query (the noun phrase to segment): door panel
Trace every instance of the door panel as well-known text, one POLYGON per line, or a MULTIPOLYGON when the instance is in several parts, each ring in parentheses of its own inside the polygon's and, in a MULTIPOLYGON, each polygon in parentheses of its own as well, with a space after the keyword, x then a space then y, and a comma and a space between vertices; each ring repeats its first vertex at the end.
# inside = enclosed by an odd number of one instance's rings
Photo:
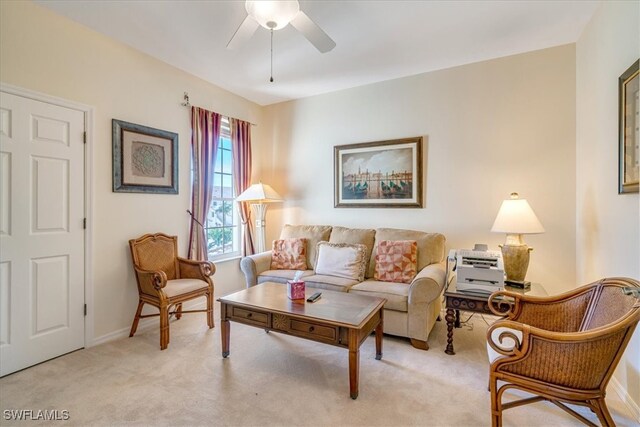
POLYGON ((0 91, 0 234, 0 375, 4 375, 77 349, 84 346, 84 232, 83 228, 84 208, 84 112, 6 93, 0 91))

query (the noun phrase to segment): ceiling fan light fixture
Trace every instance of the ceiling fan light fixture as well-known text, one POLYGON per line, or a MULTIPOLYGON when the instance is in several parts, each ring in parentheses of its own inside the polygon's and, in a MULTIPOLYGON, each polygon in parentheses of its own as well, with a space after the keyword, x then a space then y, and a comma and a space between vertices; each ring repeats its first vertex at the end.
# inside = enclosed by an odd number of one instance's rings
POLYGON ((246 0, 245 7, 247 14, 257 21, 262 27, 272 30, 278 30, 287 26, 299 12, 299 5, 298 1, 252 1, 246 0))

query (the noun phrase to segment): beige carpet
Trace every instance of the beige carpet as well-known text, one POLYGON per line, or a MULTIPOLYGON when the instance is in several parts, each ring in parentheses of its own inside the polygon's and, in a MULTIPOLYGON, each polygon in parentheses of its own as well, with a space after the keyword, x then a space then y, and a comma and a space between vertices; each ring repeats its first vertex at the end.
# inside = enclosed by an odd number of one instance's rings
MULTIPOLYGON (((133 338, 127 338, 70 354, 0 379, 0 425, 181 425, 278 426, 301 425, 333 426, 344 425, 375 426, 490 426, 490 399, 487 390, 488 365, 485 350, 485 323, 479 315, 472 319, 473 329, 457 329, 455 335, 456 356, 445 355, 446 325, 439 321, 429 339, 430 351, 415 350, 406 340, 385 336, 383 360, 375 361, 374 338, 370 337, 361 347, 360 394, 356 401, 349 398, 348 373, 348 354, 346 350, 233 323, 231 327, 231 355, 226 360, 221 357, 219 327, 208 331, 203 314, 191 314, 171 323, 171 342, 167 351, 159 351, 159 334, 156 328, 140 332, 133 338), (69 410, 69 421, 24 423, 4 420, 4 409, 69 410)), ((507 410, 504 421, 505 426, 552 426, 581 424, 548 402, 507 410)), ((624 406, 610 391, 608 401, 618 426, 636 426, 624 406)), ((581 413, 596 421, 591 412, 581 409, 581 413)))

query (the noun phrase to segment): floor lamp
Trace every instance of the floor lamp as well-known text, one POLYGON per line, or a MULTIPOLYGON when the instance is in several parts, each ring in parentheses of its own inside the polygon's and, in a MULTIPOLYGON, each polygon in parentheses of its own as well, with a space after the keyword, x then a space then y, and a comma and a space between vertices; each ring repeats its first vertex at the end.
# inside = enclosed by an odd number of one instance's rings
POLYGON ((265 236, 266 212, 269 203, 283 202, 282 197, 269 185, 259 183, 250 186, 234 200, 241 202, 249 202, 255 214, 256 234, 256 246, 257 253, 265 252, 265 236))

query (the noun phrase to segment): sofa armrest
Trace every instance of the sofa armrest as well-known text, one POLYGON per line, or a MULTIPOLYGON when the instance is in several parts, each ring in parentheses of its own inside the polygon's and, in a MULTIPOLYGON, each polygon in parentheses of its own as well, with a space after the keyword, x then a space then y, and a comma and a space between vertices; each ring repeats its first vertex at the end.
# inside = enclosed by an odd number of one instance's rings
POLYGON ((246 288, 257 285, 257 276, 261 273, 270 269, 271 261, 271 251, 267 251, 262 253, 246 256, 240 262, 240 267, 245 276, 246 288))
POLYGON ((442 293, 445 285, 446 275, 446 268, 444 263, 434 263, 423 268, 415 277, 410 285, 409 294, 409 304, 425 302, 429 303, 439 297, 442 293))

